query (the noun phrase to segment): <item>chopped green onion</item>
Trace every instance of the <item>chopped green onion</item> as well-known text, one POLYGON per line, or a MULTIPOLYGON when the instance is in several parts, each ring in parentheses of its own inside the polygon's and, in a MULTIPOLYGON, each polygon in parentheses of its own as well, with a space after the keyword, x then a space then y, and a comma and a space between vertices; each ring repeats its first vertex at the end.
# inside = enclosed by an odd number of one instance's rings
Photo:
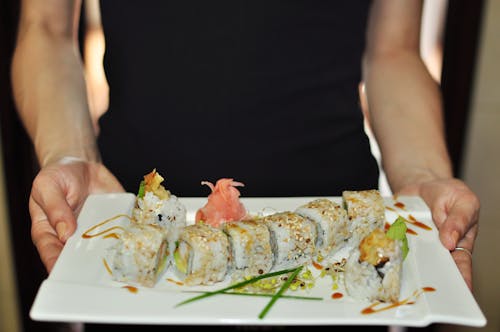
POLYGON ((263 319, 267 313, 273 305, 282 295, 288 288, 299 273, 302 270, 303 266, 300 266, 293 271, 293 273, 286 281, 281 287, 276 294, 273 295, 270 301, 262 311, 259 315, 259 319, 263 319))
MULTIPOLYGON (((271 297, 275 295, 273 294, 261 293, 256 293, 236 292, 232 291, 232 292, 225 291, 220 294, 229 295, 238 295, 245 296, 266 297, 271 297)), ((301 296, 287 295, 283 295, 280 297, 289 299, 308 300, 323 300, 323 298, 321 297, 313 297, 301 296)), ((205 291, 185 291, 183 292, 192 293, 208 293, 205 291)))
POLYGON ((145 194, 145 182, 143 179, 140 183, 140 184, 137 196, 140 198, 143 198, 145 194))
POLYGON ((267 278, 291 272, 298 271, 295 269, 286 269, 288 270, 283 270, 265 274, 234 284, 216 291, 211 292, 207 292, 198 296, 188 299, 179 303, 174 307, 177 307, 189 303, 193 302, 197 300, 212 296, 214 295, 221 294, 226 291, 236 288, 239 288, 265 278, 267 278))

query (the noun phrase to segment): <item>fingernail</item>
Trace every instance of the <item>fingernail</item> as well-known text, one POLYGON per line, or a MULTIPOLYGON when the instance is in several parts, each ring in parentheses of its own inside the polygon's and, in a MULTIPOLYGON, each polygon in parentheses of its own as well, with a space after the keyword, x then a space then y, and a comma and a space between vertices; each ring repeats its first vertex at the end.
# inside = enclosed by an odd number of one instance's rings
POLYGON ((455 247, 458 243, 459 239, 459 235, 458 231, 454 230, 456 231, 453 231, 451 236, 453 241, 454 241, 454 245, 455 247))
POLYGON ((56 231, 60 240, 63 241, 67 240, 66 239, 66 233, 67 227, 65 223, 64 222, 60 222, 56 224, 56 231))

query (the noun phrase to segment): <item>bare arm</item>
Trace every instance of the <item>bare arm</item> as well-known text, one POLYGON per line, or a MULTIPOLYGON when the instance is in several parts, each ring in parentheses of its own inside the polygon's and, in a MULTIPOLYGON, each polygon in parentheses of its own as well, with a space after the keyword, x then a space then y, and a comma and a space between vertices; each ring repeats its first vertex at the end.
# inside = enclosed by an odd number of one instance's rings
POLYGON ((461 181, 453 177, 452 167, 445 142, 441 97, 438 86, 429 73, 420 57, 420 25, 422 1, 414 0, 376 0, 373 4, 369 22, 363 72, 366 89, 370 124, 381 150, 382 164, 393 192, 397 194, 413 194, 420 195, 431 209, 434 221, 439 229, 441 241, 446 248, 453 252, 454 258, 468 285, 472 288, 472 278, 471 257, 462 251, 454 251, 455 246, 464 247, 472 251, 478 228, 478 218, 480 206, 477 196, 461 181))
POLYGON ((47 270, 51 271, 66 241, 73 233, 76 228, 76 216, 88 195, 92 193, 124 191, 115 177, 101 164, 96 144, 96 137, 89 112, 82 64, 76 38, 80 5, 80 1, 58 0, 25 0, 22 4, 18 38, 12 66, 12 76, 15 100, 18 111, 34 145, 41 168, 32 185, 29 203, 29 209, 32 223, 31 237, 47 270))
POLYGON ((371 125, 380 147, 383 158, 382 162, 392 189, 395 193, 410 182, 420 181, 437 178, 448 178, 452 176, 451 165, 445 145, 440 92, 438 86, 428 72, 420 56, 419 42, 420 36, 421 1, 384 1, 375 2, 370 19, 364 66, 364 77, 368 101, 371 125))
POLYGON ((66 156, 70 156, 95 161, 99 159, 96 143, 88 106, 82 63, 78 48, 77 35, 80 1, 52 0, 27 0, 22 2, 18 37, 12 65, 12 77, 15 101, 22 120, 33 142, 41 167, 66 156))

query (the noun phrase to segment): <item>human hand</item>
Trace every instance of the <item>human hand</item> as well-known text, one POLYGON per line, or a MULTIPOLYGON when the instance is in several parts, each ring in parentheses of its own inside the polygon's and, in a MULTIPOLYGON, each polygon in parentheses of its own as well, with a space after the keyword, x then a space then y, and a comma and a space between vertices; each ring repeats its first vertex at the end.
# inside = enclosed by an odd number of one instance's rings
POLYGON ((109 170, 102 163, 90 162, 69 158, 64 158, 59 161, 42 168, 33 181, 29 204, 29 208, 32 222, 31 233, 32 239, 47 270, 50 273, 66 241, 74 232, 76 228, 76 218, 87 196, 92 193, 117 192, 124 191, 123 187, 109 170))
POLYGON ((458 247, 465 248, 472 254, 475 239, 478 231, 478 223, 480 204, 478 197, 470 190, 466 184, 457 179, 444 179, 440 180, 434 180, 411 185, 403 188, 395 194, 408 195, 420 195, 430 208, 435 223, 439 231, 440 240, 443 244, 451 253, 468 287, 472 290, 472 256, 466 250, 454 250, 458 247))

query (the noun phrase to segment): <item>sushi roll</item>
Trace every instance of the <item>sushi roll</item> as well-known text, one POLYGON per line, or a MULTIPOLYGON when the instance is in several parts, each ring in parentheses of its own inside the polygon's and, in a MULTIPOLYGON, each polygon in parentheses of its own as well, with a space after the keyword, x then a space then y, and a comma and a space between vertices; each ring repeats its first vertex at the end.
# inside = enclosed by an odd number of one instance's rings
POLYGON ((294 212, 286 211, 272 214, 261 219, 269 229, 271 236, 271 244, 274 255, 274 265, 272 270, 277 270, 291 268, 310 263, 315 252, 315 246, 317 233, 315 224, 310 220, 305 218, 294 212))
MULTIPOLYGON (((135 205, 132 214, 133 219, 136 223, 143 224, 150 224, 157 225, 165 229, 168 235, 168 240, 171 246, 168 251, 172 253, 175 248, 174 245, 177 240, 180 229, 186 226, 186 207, 180 201, 177 196, 174 195, 161 184, 165 179, 154 169, 152 172, 144 176, 144 180, 141 182, 139 191, 137 195, 135 205)), ((172 258, 169 257, 169 264, 172 258)))
POLYGON ((229 265, 231 261, 229 238, 222 230, 203 223, 198 223, 187 226, 181 230, 177 246, 173 255, 176 268, 183 278, 185 284, 189 286, 196 285, 210 285, 223 280, 227 274, 229 265))
POLYGON ((229 236, 232 260, 232 269, 236 278, 263 274, 269 272, 273 265, 273 252, 271 246, 271 236, 269 231, 265 224, 254 220, 246 220, 244 221, 225 223, 223 228, 225 233, 229 236))
POLYGON ((159 277, 166 269, 166 262, 168 254, 167 234, 164 229, 156 225, 138 224, 132 223, 121 233, 118 239, 109 250, 109 256, 108 260, 112 274, 112 279, 121 282, 127 282, 149 287, 153 287, 156 283, 159 277))
POLYGON ((155 169, 152 172, 144 176, 144 180, 141 183, 133 211, 133 218, 137 223, 148 224, 156 224, 169 230, 183 228, 186 224, 186 208, 175 195, 174 195, 161 184, 165 180, 155 169))
POLYGON ((346 210, 339 204, 325 198, 321 198, 309 202, 297 208, 295 212, 303 217, 311 220, 315 223, 317 230, 316 250, 318 255, 324 258, 332 255, 344 245, 349 236, 346 210))
POLYGON ((378 190, 372 189, 373 190, 351 191, 344 191, 342 195, 343 203, 344 207, 347 211, 348 223, 350 237, 348 241, 351 248, 357 247, 360 241, 372 231, 378 228, 383 228, 385 217, 385 206, 384 201, 378 190))
POLYGON ((344 280, 347 293, 355 299, 362 300, 388 302, 396 302, 399 300, 403 258, 402 241, 393 239, 387 236, 385 232, 381 229, 375 229, 361 241, 359 247, 351 251, 344 267, 344 280))

